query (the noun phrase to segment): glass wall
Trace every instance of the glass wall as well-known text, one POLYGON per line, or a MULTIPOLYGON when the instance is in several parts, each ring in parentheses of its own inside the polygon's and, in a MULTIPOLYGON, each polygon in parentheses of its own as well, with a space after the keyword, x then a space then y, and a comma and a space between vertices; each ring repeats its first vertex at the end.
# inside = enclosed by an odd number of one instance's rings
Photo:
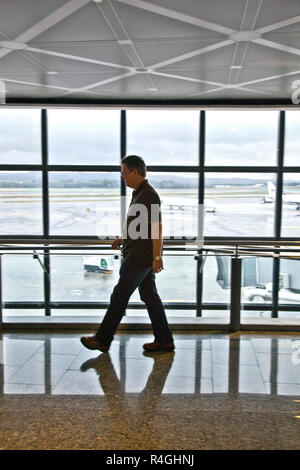
MULTIPOLYGON (((80 240, 106 238, 113 239, 119 235, 131 200, 132 189, 123 185, 120 175, 120 161, 125 155, 134 154, 142 156, 148 168, 147 179, 161 197, 164 239, 197 237, 200 224, 206 240, 217 239, 222 245, 222 240, 300 240, 300 170, 299 149, 300 113, 296 111, 258 110, 130 110, 70 109, 30 110, 1 108, 0 116, 0 238, 29 237, 55 237, 80 240), (281 149, 280 131, 284 137, 281 149)), ((28 256, 2 256, 2 280, 5 315, 17 315, 18 307, 23 316, 26 310, 40 312, 44 306, 47 315, 102 315, 107 308, 112 290, 118 279, 121 260, 115 258, 111 252, 90 254, 51 252, 44 271, 38 260, 28 256)), ((219 319, 220 323, 229 323, 231 258, 211 253, 202 265, 190 256, 164 249, 164 270, 155 278, 169 316, 200 316, 219 319)), ((241 296, 243 306, 242 319, 275 317, 300 319, 300 269, 298 260, 281 260, 280 266, 269 259, 254 256, 243 258, 241 296)), ((126 311, 128 315, 146 315, 145 306, 136 290, 126 311)))
POLYGON ((119 233, 120 227, 120 201, 119 174, 92 172, 49 172, 49 179, 50 226, 50 235, 55 236, 59 235, 72 236, 84 235, 94 237, 100 234, 110 235, 111 236, 119 233))
POLYGON ((0 171, 0 231, 1 235, 16 235, 20 234, 27 235, 43 235, 43 219, 42 196, 42 175, 40 171, 0 171))
POLYGON ((40 116, 40 111, 33 109, 3 109, 0 109, 0 164, 22 165, 27 164, 41 164, 41 139, 40 116))
POLYGON ((80 110, 52 109, 48 111, 49 153, 49 163, 59 165, 63 164, 74 165, 83 165, 118 164, 119 160, 120 118, 120 112, 112 110, 80 110))
POLYGON ((215 173, 207 172, 205 176, 205 210, 204 235, 214 237, 253 237, 253 227, 255 227, 255 237, 272 237, 274 234, 274 204, 270 204, 268 200, 268 193, 270 185, 276 190, 276 182, 274 173, 215 173))
POLYGON ((198 165, 198 159, 199 111, 145 110, 131 110, 127 112, 127 154, 134 154, 143 156, 147 165, 198 165))
POLYGON ((206 148, 205 161, 206 165, 243 166, 257 166, 276 165, 276 159, 278 115, 278 111, 267 111, 235 110, 227 111, 206 111, 206 148))

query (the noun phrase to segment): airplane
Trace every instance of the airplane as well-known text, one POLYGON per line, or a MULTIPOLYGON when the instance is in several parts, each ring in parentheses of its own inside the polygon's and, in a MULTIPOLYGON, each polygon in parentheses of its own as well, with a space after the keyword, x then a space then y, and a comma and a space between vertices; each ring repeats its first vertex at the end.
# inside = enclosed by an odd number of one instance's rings
MULTIPOLYGON (((188 210, 193 210, 195 211, 197 207, 197 203, 195 203, 189 204, 187 200, 182 199, 182 202, 177 203, 163 204, 163 202, 161 199, 162 207, 162 208, 168 211, 179 210, 183 211, 188 210)), ((204 211, 207 213, 211 213, 215 214, 216 212, 216 207, 214 201, 205 199, 204 206, 204 211)))
MULTIPOLYGON (((296 205, 296 210, 300 210, 300 193, 298 194, 289 194, 285 192, 283 192, 282 201, 288 204, 295 205, 296 205)), ((271 203, 275 201, 276 188, 273 182, 269 181, 268 183, 267 181, 268 193, 263 198, 263 202, 266 203, 271 203)))

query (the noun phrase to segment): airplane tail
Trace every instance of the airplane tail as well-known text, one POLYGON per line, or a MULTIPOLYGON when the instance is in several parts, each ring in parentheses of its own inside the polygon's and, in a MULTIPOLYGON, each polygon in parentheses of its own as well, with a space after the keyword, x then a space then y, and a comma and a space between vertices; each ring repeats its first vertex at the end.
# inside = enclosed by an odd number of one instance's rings
POLYGON ((268 181, 267 184, 268 191, 266 195, 263 198, 263 202, 266 203, 271 203, 275 201, 275 198, 276 188, 273 182, 272 181, 268 181))
POLYGON ((275 197, 275 194, 276 188, 273 182, 272 181, 268 181, 267 185, 268 189, 268 196, 272 196, 275 197))

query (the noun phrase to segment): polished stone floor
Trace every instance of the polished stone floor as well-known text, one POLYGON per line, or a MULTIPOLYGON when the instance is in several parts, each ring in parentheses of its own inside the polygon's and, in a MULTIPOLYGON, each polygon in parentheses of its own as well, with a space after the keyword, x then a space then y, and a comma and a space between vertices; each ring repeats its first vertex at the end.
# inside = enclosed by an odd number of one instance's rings
POLYGON ((5 332, 0 337, 0 449, 164 449, 168 450, 207 449, 300 449, 300 334, 258 333, 175 333, 176 350, 172 353, 143 353, 142 344, 153 339, 149 333, 127 332, 116 336, 108 354, 86 350, 80 342, 80 333, 41 332, 37 333, 5 332))

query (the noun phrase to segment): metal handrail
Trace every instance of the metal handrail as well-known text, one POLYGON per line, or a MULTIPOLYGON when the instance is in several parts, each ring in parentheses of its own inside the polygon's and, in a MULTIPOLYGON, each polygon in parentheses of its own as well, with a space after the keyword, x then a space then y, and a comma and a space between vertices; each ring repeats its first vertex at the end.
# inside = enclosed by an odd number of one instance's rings
MULTIPOLYGON (((55 238, 5 238, 0 238, 0 246, 8 244, 30 244, 30 243, 47 245, 58 244, 80 245, 84 244, 89 245, 91 244, 96 245, 108 245, 112 243, 113 239, 97 240, 93 239, 83 239, 77 240, 73 238, 69 239, 55 238)), ((255 246, 259 245, 264 246, 298 246, 300 249, 300 240, 289 241, 277 240, 268 241, 264 240, 224 240, 214 239, 204 240, 205 245, 210 246, 218 246, 223 245, 228 246, 255 246)), ((193 240, 183 239, 172 239, 164 238, 163 242, 164 245, 175 246, 180 245, 185 246, 194 244, 193 240)))
MULTIPOLYGON (((169 256, 191 256, 187 252, 205 252, 207 256, 214 256, 217 254, 224 256, 256 256, 278 258, 284 258, 299 259, 300 255, 286 255, 286 253, 299 253, 300 251, 300 241, 251 241, 247 240, 243 241, 238 240, 234 241, 223 241, 211 240, 207 241, 202 245, 197 245, 190 241, 181 239, 175 240, 164 239, 163 243, 164 255, 169 256), (177 254, 165 253, 172 250, 179 251, 184 251, 184 254, 175 253, 177 254), (298 249, 293 247, 299 247, 298 249)), ((23 251, 49 250, 53 251, 74 250, 93 250, 97 249, 97 254, 105 254, 99 252, 99 248, 105 250, 109 250, 113 240, 91 240, 57 239, 53 238, 51 239, 4 239, 0 240, 0 254, 18 254, 11 251, 13 250, 17 252, 23 251)), ((119 250, 113 254, 116 256, 123 256, 119 250)))
MULTIPOLYGON (((242 256, 253 256, 292 259, 300 259, 300 255, 288 255, 288 253, 293 253, 300 252, 300 241, 253 241, 247 240, 225 241, 215 240, 203 241, 203 245, 196 245, 189 240, 170 240, 166 239, 163 243, 165 251, 184 251, 184 253, 163 253, 167 256, 192 256, 197 260, 201 260, 200 270, 207 256, 231 256, 231 289, 230 312, 230 327, 231 331, 239 331, 241 328, 241 320, 240 316, 241 304, 241 292, 242 256)), ((93 250, 97 249, 97 255, 102 254, 100 249, 109 250, 113 240, 94 240, 88 239, 84 240, 64 239, 23 239, 0 239, 0 328, 2 323, 1 261, 2 254, 18 254, 25 251, 25 254, 32 254, 39 262, 47 275, 50 275, 39 258, 47 249, 47 255, 55 255, 53 251, 81 250, 81 254, 86 250, 93 250), (38 249, 42 253, 37 252, 38 249)), ((114 255, 117 258, 123 254, 118 250, 114 255)), ((77 253, 68 253, 68 255, 77 255, 77 253)))

